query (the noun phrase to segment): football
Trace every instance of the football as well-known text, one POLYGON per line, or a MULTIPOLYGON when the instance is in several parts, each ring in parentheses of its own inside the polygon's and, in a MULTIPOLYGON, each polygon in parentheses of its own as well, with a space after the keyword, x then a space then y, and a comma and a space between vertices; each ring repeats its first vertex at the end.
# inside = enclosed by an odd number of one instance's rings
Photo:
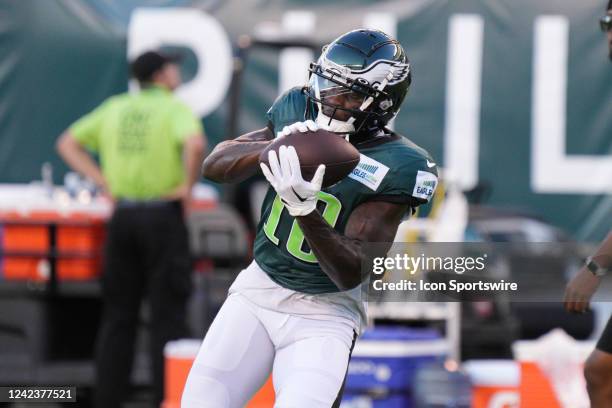
POLYGON ((268 152, 274 149, 277 153, 281 145, 293 146, 298 154, 302 176, 305 180, 310 181, 319 165, 323 163, 326 167, 322 187, 328 187, 335 184, 347 176, 356 166, 360 159, 360 154, 356 148, 339 135, 322 129, 314 131, 304 132, 296 132, 276 139, 260 154, 259 161, 268 165, 268 152))

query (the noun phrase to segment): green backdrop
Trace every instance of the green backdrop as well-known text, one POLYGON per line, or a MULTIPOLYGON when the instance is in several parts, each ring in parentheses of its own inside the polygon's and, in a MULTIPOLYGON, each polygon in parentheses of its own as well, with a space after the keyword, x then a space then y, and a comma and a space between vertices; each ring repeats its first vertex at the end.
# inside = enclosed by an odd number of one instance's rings
MULTIPOLYGON (((3 0, 0 6, 0 182, 27 182, 40 177, 40 165, 47 160, 54 165, 57 183, 66 169, 53 150, 54 140, 73 121, 111 95, 127 90, 126 35, 131 11, 136 7, 199 7, 210 12, 222 24, 234 46, 240 35, 256 32, 258 23, 266 20, 279 22, 286 11, 300 9, 313 11, 317 18, 313 41, 323 43, 346 30, 358 26, 364 13, 379 10, 390 12, 398 18, 397 36, 408 52, 413 66, 414 84, 395 125, 396 129, 427 149, 443 164, 448 32, 450 16, 466 13, 480 15, 484 23, 479 157, 478 162, 479 179, 492 185, 491 205, 525 209, 570 232, 579 240, 599 240, 608 231, 612 222, 612 198, 608 191, 594 192, 535 193, 531 187, 532 169, 530 165, 534 20, 541 15, 566 15, 570 24, 566 129, 567 154, 612 155, 612 66, 608 60, 605 38, 598 28, 597 19, 603 12, 605 0, 422 0, 400 1, 244 1, 201 1, 3 0)), ((278 93, 278 50, 260 49, 250 53, 241 94, 239 130, 246 131, 264 126, 264 112, 278 93)), ((233 135, 226 135, 229 103, 225 102, 203 120, 212 144, 233 135)))

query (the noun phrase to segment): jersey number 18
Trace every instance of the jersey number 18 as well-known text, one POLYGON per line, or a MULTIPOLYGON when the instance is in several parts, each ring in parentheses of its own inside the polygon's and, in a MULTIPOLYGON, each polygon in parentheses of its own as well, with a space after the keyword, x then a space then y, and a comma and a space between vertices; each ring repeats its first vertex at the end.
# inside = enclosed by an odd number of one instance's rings
MULTIPOLYGON (((286 244, 286 249, 291 255, 302 261, 312 263, 317 263, 317 259, 311 249, 307 252, 302 249, 305 239, 304 235, 296 220, 294 218, 286 244)), ((278 246, 280 241, 276 235, 276 231, 279 225, 282 214, 285 208, 279 196, 276 195, 269 215, 263 229, 268 239, 278 246)), ((317 195, 317 199, 325 204, 322 214, 323 219, 334 228, 341 210, 341 204, 340 200, 328 193, 320 191, 317 195)))

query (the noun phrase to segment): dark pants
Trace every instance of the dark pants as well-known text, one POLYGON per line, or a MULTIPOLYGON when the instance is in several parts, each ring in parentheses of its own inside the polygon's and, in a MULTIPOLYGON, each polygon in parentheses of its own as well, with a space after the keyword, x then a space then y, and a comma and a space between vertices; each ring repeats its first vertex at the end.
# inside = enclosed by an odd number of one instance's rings
POLYGON ((596 348, 607 353, 612 353, 612 315, 608 321, 604 330, 597 344, 596 348))
POLYGON ((164 368, 163 349, 166 342, 189 335, 186 324, 186 304, 191 288, 191 266, 187 231, 179 202, 164 203, 156 202, 147 204, 119 203, 109 223, 105 249, 105 262, 102 280, 104 311, 98 339, 96 361, 97 386, 94 406, 101 408, 119 408, 129 393, 130 375, 134 358, 134 346, 140 306, 143 298, 147 296, 151 311, 150 334, 150 355, 156 408, 163 398, 163 372, 164 368))

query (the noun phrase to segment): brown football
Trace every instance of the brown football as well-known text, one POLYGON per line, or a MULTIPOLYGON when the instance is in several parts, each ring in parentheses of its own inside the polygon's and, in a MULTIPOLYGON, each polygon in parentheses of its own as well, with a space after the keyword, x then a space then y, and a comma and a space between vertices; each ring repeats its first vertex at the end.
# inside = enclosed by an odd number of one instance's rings
POLYGON ((360 154, 356 148, 339 135, 325 130, 321 129, 314 131, 293 133, 275 140, 260 154, 259 161, 268 165, 268 151, 275 150, 277 154, 281 145, 294 146, 298 155, 303 179, 310 181, 319 165, 324 163, 326 167, 322 188, 331 186, 346 177, 356 166, 360 159, 360 154))

